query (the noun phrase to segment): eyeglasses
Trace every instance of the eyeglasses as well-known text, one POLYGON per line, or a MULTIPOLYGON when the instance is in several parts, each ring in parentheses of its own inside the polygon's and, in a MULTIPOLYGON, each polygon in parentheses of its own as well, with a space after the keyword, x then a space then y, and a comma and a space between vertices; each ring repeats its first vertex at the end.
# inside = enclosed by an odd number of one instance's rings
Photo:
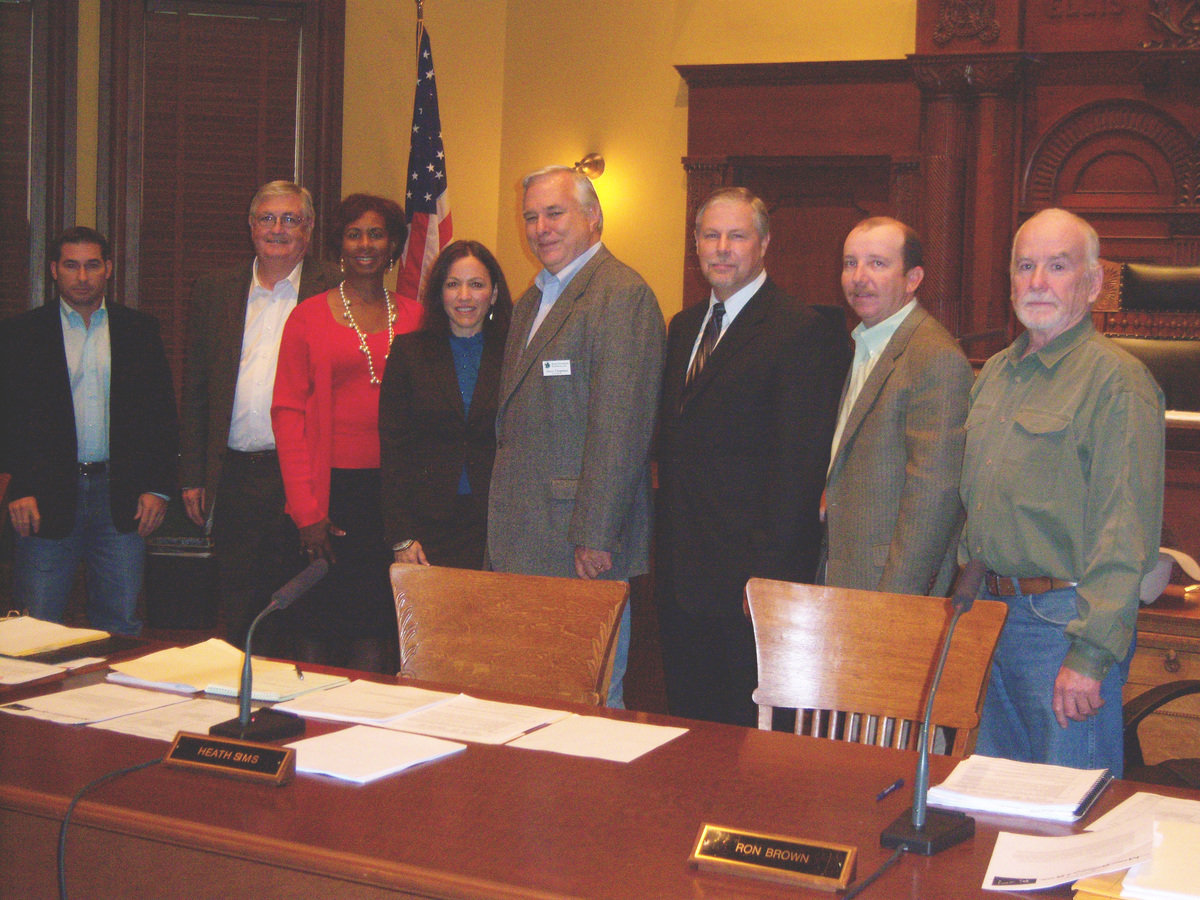
POLYGON ((306 224, 306 218, 295 216, 291 214, 285 214, 279 217, 270 213, 254 216, 254 221, 263 228, 272 229, 278 221, 286 230, 292 230, 306 224))

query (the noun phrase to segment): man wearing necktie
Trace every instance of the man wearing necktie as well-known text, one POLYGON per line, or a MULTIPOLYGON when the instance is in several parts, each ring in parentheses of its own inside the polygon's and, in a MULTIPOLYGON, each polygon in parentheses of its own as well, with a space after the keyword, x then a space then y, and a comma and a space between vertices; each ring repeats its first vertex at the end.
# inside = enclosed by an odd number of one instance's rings
POLYGON ((819 508, 839 394, 850 357, 842 324, 788 298, 765 274, 764 258, 771 238, 765 204, 745 188, 724 188, 711 195, 697 211, 695 237, 700 269, 712 287, 709 303, 693 306, 675 316, 668 329, 667 362, 660 408, 655 584, 658 596, 668 703, 671 714, 753 726, 757 717, 751 694, 757 682, 753 632, 742 610, 743 589, 750 576, 812 582, 820 543, 819 508))
POLYGON ((144 539, 161 525, 169 496, 176 491, 177 418, 172 382, 157 322, 148 315, 106 301, 106 287, 113 270, 108 241, 92 228, 76 227, 65 231, 52 246, 50 267, 59 299, 2 323, 0 337, 0 471, 11 472, 9 515, 17 537, 14 564, 14 601, 36 618, 61 622, 79 562, 85 562, 88 619, 93 628, 134 635, 142 628, 135 611, 144 571, 144 539))

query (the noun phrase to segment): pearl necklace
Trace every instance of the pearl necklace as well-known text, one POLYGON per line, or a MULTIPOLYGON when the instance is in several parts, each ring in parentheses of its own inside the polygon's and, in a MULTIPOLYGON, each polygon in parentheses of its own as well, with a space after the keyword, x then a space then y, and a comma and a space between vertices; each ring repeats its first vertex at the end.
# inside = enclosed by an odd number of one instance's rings
MULTIPOLYGON (((366 358, 369 372, 370 381, 371 385, 381 385, 381 379, 377 376, 368 343, 367 336, 362 330, 352 315, 350 303, 345 293, 343 280, 339 285, 339 290, 344 310, 344 316, 358 337, 360 350, 366 358)), ((392 302, 391 293, 384 287, 389 336, 384 355, 385 365, 390 353, 391 340, 395 318, 395 312, 392 302)))

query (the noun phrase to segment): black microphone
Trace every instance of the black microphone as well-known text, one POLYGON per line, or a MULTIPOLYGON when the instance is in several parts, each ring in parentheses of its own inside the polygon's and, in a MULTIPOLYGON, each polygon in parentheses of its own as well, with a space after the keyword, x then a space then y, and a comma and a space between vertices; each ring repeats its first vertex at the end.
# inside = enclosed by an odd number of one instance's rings
POLYGON ((318 558, 274 593, 268 605, 256 616, 247 632, 239 694, 240 712, 238 717, 211 726, 209 734, 254 741, 271 741, 303 734, 305 727, 303 719, 292 714, 263 708, 252 714, 250 709, 252 693, 252 664, 251 647, 254 630, 263 618, 274 611, 285 609, 306 594, 328 573, 329 563, 323 558, 318 558))
POLYGON ((960 616, 971 609, 980 591, 986 570, 982 561, 973 558, 964 568, 960 574, 952 599, 953 613, 934 673, 919 738, 919 754, 914 783, 914 799, 911 813, 906 811, 884 830, 880 839, 881 846, 906 850, 929 856, 971 837, 975 830, 974 819, 962 812, 946 810, 927 811, 929 783, 929 736, 934 700, 942 675, 954 629, 960 616))

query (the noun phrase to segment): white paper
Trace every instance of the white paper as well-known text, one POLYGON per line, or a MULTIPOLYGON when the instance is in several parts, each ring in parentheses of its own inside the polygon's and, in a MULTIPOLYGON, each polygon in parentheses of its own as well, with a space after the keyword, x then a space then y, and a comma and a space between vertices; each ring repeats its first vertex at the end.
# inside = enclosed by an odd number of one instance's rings
POLYGON ((75 689, 46 694, 0 705, 2 711, 64 724, 87 724, 182 702, 187 698, 110 683, 101 683, 75 689))
POLYGON ((62 665, 54 665, 5 657, 0 657, 0 684, 12 685, 21 684, 63 673, 67 670, 62 665))
POLYGON ((527 732, 569 716, 570 712, 479 699, 459 694, 452 699, 384 723, 382 727, 456 740, 502 745, 527 732))
POLYGON ((687 728, 654 725, 610 719, 598 716, 572 715, 566 718, 518 738, 509 744, 514 747, 622 762, 629 762, 685 733, 687 728))
POLYGON ((279 704, 274 708, 310 718, 366 724, 381 723, 454 698, 455 694, 401 685, 385 684, 364 680, 357 680, 348 684, 279 704))
POLYGON ((1096 831, 1088 831, 1078 834, 1053 837, 1027 835, 999 832, 982 886, 986 890, 1009 891, 1031 891, 1067 883, 1089 876, 1127 868, 1149 857, 1151 832, 1134 823, 1096 831))
POLYGON ((934 806, 983 811, 1062 821, 1072 821, 1078 818, 1077 809, 1101 778, 1107 778, 1107 770, 1086 770, 988 757, 976 754, 959 762, 946 780, 929 790, 928 803, 934 806))
POLYGON ((185 699, 181 702, 88 725, 92 727, 171 743, 180 731, 202 734, 207 734, 211 726, 238 716, 239 709, 236 704, 205 698, 185 699))
POLYGON ((1156 821, 1154 825, 1154 843, 1150 860, 1133 868, 1125 878, 1122 888, 1122 896, 1140 900, 1193 900, 1200 897, 1200 825, 1193 822, 1156 821))
POLYGON ((1087 830, 1099 830, 1119 825, 1126 826, 1137 823, 1148 836, 1152 831, 1153 823, 1156 819, 1189 822, 1200 824, 1200 801, 1164 796, 1147 792, 1137 792, 1091 824, 1087 830))
POLYGON ((427 761, 437 759, 465 749, 464 745, 425 736, 359 725, 291 743, 287 745, 296 749, 297 772, 326 775, 362 784, 427 761))

